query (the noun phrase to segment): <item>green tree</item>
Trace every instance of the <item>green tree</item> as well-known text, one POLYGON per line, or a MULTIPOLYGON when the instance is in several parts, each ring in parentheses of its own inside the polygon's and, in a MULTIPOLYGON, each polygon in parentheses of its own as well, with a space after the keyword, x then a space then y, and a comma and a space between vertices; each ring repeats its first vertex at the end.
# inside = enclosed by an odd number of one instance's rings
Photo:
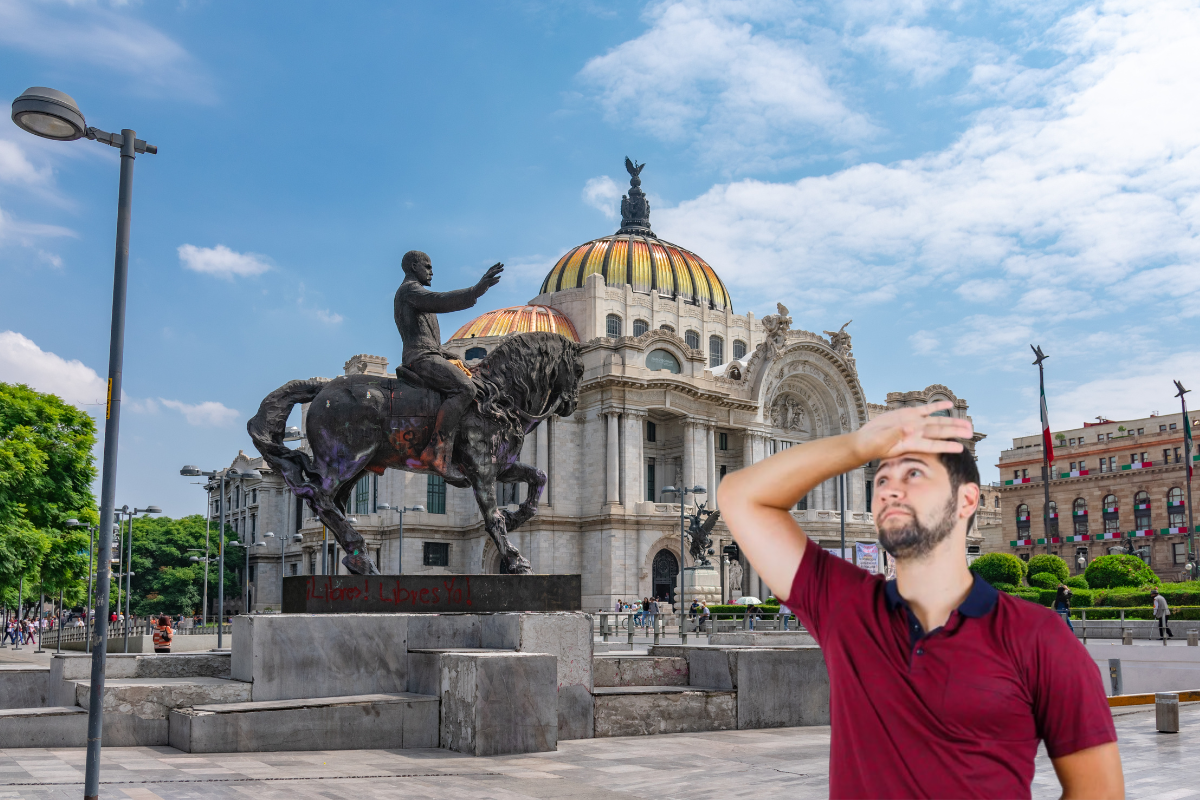
MULTIPOLYGON (((192 556, 203 557, 205 544, 205 518, 200 514, 178 519, 147 516, 133 519, 133 585, 131 595, 134 613, 140 616, 162 613, 175 614, 190 614, 201 611, 204 579, 204 564, 189 561, 192 556), (193 549, 201 552, 188 552, 193 549)), ((226 597, 236 597, 240 591, 236 569, 240 564, 240 549, 226 547, 225 591, 226 597)), ((209 567, 209 603, 217 594, 218 571, 215 560, 209 567)), ((214 560, 219 550, 218 525, 212 525, 209 546, 214 560)), ((233 538, 232 529, 227 525, 227 541, 233 538)))
POLYGON ((51 546, 51 538, 24 520, 0 526, 0 597, 5 608, 23 608, 39 595, 40 567, 51 546), (18 598, 23 579, 24 593, 18 598))
POLYGON ((44 583, 46 594, 54 596, 62 589, 64 605, 68 607, 82 604, 85 601, 89 538, 86 534, 74 530, 66 532, 62 532, 50 537, 49 548, 41 566, 41 579, 44 583))
POLYGON ((1018 586, 1022 584, 1025 572, 1025 565, 1023 561, 1012 554, 995 552, 985 554, 971 562, 970 569, 977 573, 993 586, 1000 583, 1018 586))
POLYGON ((1030 557, 1027 574, 1029 579, 1038 574, 1047 573, 1053 576, 1057 584, 1065 581, 1069 576, 1069 570, 1065 560, 1056 555, 1043 553, 1030 557))
POLYGON ((1091 589, 1103 589, 1127 586, 1134 587, 1161 584, 1160 579, 1138 556, 1126 554, 1100 556, 1090 563, 1085 571, 1084 577, 1091 589))

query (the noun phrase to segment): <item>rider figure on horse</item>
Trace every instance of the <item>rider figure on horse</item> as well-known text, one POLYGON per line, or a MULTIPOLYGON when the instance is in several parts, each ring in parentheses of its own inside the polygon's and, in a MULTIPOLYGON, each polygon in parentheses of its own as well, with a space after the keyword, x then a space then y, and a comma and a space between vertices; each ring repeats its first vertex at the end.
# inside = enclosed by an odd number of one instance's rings
MULTIPOLYGON (((463 310, 474 306, 478 298, 499 281, 504 266, 500 263, 493 265, 474 287, 446 292, 434 292, 427 288, 432 282, 431 258, 423 252, 413 250, 403 256, 402 263, 405 279, 396 292, 394 304, 395 321, 403 342, 402 365, 418 375, 429 386, 444 395, 437 415, 434 430, 421 458, 423 464, 452 481, 462 481, 466 478, 451 462, 460 419, 476 396, 476 388, 465 368, 450 362, 454 355, 442 349, 437 314, 463 310)), ((403 376, 399 367, 396 375, 403 381, 403 376)))

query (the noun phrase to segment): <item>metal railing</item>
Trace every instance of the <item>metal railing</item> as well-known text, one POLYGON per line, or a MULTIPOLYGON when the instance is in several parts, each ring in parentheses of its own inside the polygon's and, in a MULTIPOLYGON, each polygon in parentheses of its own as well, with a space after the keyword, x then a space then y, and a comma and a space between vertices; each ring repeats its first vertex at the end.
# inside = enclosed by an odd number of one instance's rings
POLYGON ((803 627, 795 616, 776 613, 763 613, 757 616, 719 613, 703 616, 681 615, 671 612, 653 615, 637 612, 598 612, 592 615, 593 638, 599 637, 604 642, 624 639, 633 644, 636 639, 651 640, 656 644, 662 636, 676 636, 685 642, 688 635, 741 631, 804 631, 803 627))
MULTIPOLYGON (((122 623, 109 623, 108 639, 119 639, 127 636, 152 636, 155 627, 155 623, 138 620, 128 624, 122 623)), ((65 643, 84 642, 94 630, 87 626, 68 623, 61 628, 61 641, 65 643)), ((211 624, 207 626, 177 627, 172 629, 173 635, 177 636, 217 634, 217 624, 211 624)), ((54 646, 59 640, 60 630, 57 628, 44 630, 43 646, 54 646)), ((223 627, 225 633, 230 634, 233 626, 227 622, 223 627)), ((95 644, 97 640, 93 634, 91 643, 95 644)))

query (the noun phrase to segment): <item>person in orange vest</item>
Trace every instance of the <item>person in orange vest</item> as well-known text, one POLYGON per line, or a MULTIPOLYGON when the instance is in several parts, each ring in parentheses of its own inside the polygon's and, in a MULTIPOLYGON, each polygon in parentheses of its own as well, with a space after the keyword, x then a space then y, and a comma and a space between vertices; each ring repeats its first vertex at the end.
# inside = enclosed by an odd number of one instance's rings
POLYGON ((170 653, 173 634, 168 617, 162 614, 157 621, 157 625, 153 633, 153 644, 155 653, 170 653))

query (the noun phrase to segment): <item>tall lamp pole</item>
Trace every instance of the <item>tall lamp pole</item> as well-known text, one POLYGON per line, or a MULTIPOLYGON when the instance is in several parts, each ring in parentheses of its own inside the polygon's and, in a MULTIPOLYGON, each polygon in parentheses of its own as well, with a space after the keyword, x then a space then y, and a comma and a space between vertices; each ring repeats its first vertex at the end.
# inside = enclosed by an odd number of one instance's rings
MULTIPOLYGON (((120 134, 108 133, 87 125, 74 99, 65 93, 45 87, 32 87, 13 101, 11 117, 19 127, 37 136, 58 141, 73 141, 84 137, 121 149, 121 157, 114 271, 100 511, 101 525, 110 524, 114 513, 121 394, 123 373, 123 354, 134 161, 137 154, 157 153, 156 147, 136 138, 135 130, 123 129, 120 134)), ((100 645, 92 654, 84 799, 98 798, 102 729, 110 571, 111 537, 101 537, 99 573, 97 577, 97 599, 96 630, 100 645)))
POLYGON ((1051 443, 1048 425, 1048 414, 1045 400, 1043 363, 1048 357, 1042 351, 1040 346, 1030 346, 1036 356, 1033 364, 1039 367, 1040 400, 1044 442, 1042 449, 1043 453, 1042 480, 1044 489, 1043 528, 1048 555, 1052 552, 1052 538, 1049 526, 1050 486, 1050 467, 1051 443))
POLYGON ((129 639, 131 628, 131 601, 132 555, 132 548, 133 532, 132 523, 135 516, 143 513, 154 514, 162 513, 161 508, 151 505, 144 509, 135 508, 131 510, 126 505, 118 511, 128 517, 125 565, 125 606, 124 653, 129 653, 129 639))
POLYGON ((1188 413, 1185 396, 1190 390, 1185 389, 1179 380, 1174 381, 1177 391, 1176 397, 1180 397, 1183 417, 1182 421, 1185 437, 1185 454, 1186 506, 1188 518, 1188 539, 1189 561, 1192 566, 1193 577, 1195 577, 1197 558, 1194 542, 1195 527, 1193 518, 1192 503, 1191 481, 1193 469, 1192 452, 1192 435, 1190 419, 1188 413))
POLYGON ((407 512, 424 512, 424 506, 418 505, 410 507, 401 505, 401 506, 394 507, 386 503, 381 503, 377 505, 377 509, 382 511, 393 510, 399 512, 398 551, 398 556, 397 560, 398 570, 398 574, 403 574, 402 561, 402 552, 404 529, 404 514, 407 512))
POLYGON ((696 485, 689 489, 685 487, 677 488, 673 486, 664 487, 661 491, 662 494, 674 494, 678 496, 680 507, 680 563, 679 612, 681 637, 686 641, 686 634, 684 624, 686 609, 685 603, 686 599, 685 565, 685 524, 684 507, 687 494, 697 495, 706 494, 706 488, 696 485))
POLYGON ((86 628, 90 620, 92 600, 93 580, 93 568, 95 535, 100 527, 82 523, 75 519, 67 519, 66 524, 67 528, 86 527, 89 532, 88 566, 87 573, 87 595, 84 608, 85 642, 85 652, 90 652, 90 635, 87 635, 86 628))

